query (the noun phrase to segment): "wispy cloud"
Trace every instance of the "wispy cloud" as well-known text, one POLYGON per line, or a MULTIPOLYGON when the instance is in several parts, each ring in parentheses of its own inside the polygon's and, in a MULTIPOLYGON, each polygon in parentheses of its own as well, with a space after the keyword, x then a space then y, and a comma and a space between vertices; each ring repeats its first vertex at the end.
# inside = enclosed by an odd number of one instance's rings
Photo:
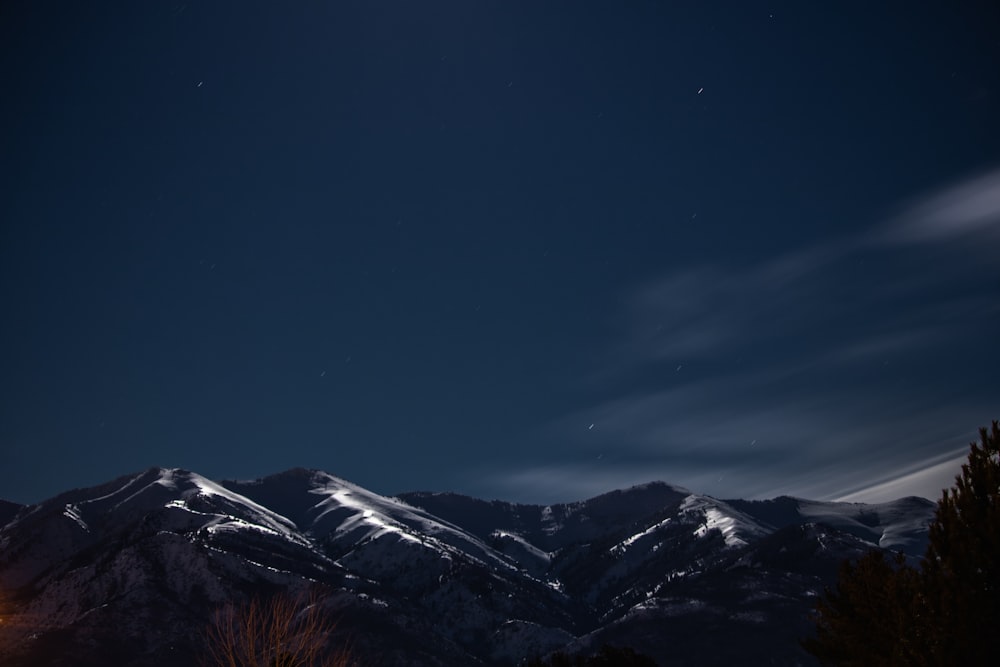
POLYGON ((751 366, 763 360, 768 372, 801 366, 858 360, 930 344, 943 333, 941 321, 933 311, 954 307, 952 295, 945 299, 919 300, 919 291, 928 285, 928 276, 896 273, 880 258, 863 257, 852 243, 842 242, 796 252, 754 265, 739 267, 705 266, 674 273, 640 286, 626 297, 620 337, 601 373, 620 373, 655 365, 694 370, 692 363, 704 360, 717 365, 723 360, 751 366))
POLYGON ((961 454, 953 453, 931 458, 916 465, 914 470, 907 471, 889 479, 874 483, 836 498, 836 500, 846 502, 865 502, 872 503, 883 502, 911 495, 921 496, 934 500, 939 499, 943 489, 952 487, 967 457, 967 451, 963 450, 961 454))
POLYGON ((815 280, 822 277, 822 269, 842 257, 842 247, 836 246, 805 250, 754 266, 740 268, 704 266, 671 274, 641 286, 626 299, 624 343, 619 351, 641 362, 660 360, 668 361, 688 359, 714 353, 729 346, 739 345, 744 341, 780 331, 790 335, 806 324, 796 307, 809 293, 815 280))
POLYGON ((881 397, 877 388, 867 392, 856 388, 844 393, 835 390, 774 398, 765 385, 744 376, 653 394, 624 397, 569 416, 552 425, 539 439, 549 442, 561 439, 573 441, 561 459, 492 474, 491 482, 501 497, 519 497, 533 500, 576 499, 588 494, 657 479, 721 497, 762 498, 785 494, 821 499, 839 498, 851 493, 857 498, 882 498, 887 488, 905 495, 937 496, 941 488, 914 473, 941 462, 943 453, 950 462, 974 436, 975 428, 993 408, 986 399, 959 405, 938 405, 927 397, 881 397))
POLYGON ((624 295, 618 335, 591 377, 597 401, 552 421, 536 438, 549 444, 562 442, 560 458, 495 473, 494 484, 522 497, 543 480, 547 496, 568 499, 657 478, 721 497, 767 497, 784 494, 823 498, 885 499, 890 495, 923 495, 935 498, 957 472, 955 454, 1000 407, 1000 393, 980 374, 981 362, 972 352, 988 348, 990 338, 1000 334, 1000 304, 989 283, 999 284, 996 265, 967 270, 937 261, 931 271, 915 260, 907 241, 953 238, 1000 230, 1000 174, 999 170, 923 198, 881 229, 882 244, 860 237, 842 239, 744 266, 708 264, 666 274, 624 295))
POLYGON ((928 242, 988 234, 1000 239, 1000 168, 975 177, 922 197, 908 206, 896 217, 878 231, 877 238, 882 241, 899 243, 928 242))

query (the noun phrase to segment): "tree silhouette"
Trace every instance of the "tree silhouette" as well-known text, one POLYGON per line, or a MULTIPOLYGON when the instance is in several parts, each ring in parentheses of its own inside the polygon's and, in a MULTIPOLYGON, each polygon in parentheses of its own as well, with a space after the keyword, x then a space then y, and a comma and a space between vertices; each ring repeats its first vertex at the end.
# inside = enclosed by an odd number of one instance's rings
POLYGON ((304 596, 277 595, 265 600, 256 597, 242 605, 227 605, 218 611, 207 632, 207 654, 203 663, 207 667, 345 667, 350 664, 348 652, 343 649, 330 649, 329 644, 335 624, 322 610, 315 595, 304 596))
POLYGON ((907 566, 901 553, 890 563, 881 551, 870 552, 855 564, 843 564, 835 590, 828 589, 817 605, 815 617, 816 636, 803 641, 803 646, 825 665, 990 665, 1000 653, 1000 518, 1000 424, 994 420, 991 430, 980 428, 980 443, 971 442, 969 455, 953 488, 944 491, 929 531, 929 545, 918 569, 907 566))
POLYGON ((887 561, 882 551, 872 550, 856 563, 843 562, 835 589, 827 591, 817 605, 816 637, 804 641, 803 646, 825 665, 863 665, 880 666, 913 664, 911 652, 913 648, 912 631, 913 606, 918 586, 916 570, 906 567, 904 557, 899 554, 893 562, 887 561))
POLYGON ((930 527, 930 541, 923 563, 923 596, 927 625, 933 625, 937 632, 928 632, 926 647, 935 664, 983 664, 1000 654, 1000 494, 1000 425, 994 420, 991 431, 980 429, 981 445, 974 444, 954 488, 945 491, 939 503, 934 523, 930 527))

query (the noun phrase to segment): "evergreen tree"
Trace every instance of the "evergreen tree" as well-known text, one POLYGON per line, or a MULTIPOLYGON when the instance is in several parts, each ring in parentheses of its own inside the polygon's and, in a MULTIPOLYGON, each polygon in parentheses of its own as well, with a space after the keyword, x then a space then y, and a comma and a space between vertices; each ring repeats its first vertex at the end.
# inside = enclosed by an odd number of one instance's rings
POLYGON ((906 566, 902 554, 889 563, 881 550, 871 550, 855 564, 848 561, 842 564, 835 590, 829 590, 817 604, 816 637, 804 641, 803 646, 825 665, 888 667, 914 664, 912 652, 914 629, 912 622, 918 584, 916 571, 906 566))
POLYGON ((953 489, 945 490, 930 528, 929 546, 918 570, 907 566, 901 554, 890 564, 880 551, 872 551, 855 564, 844 563, 834 590, 828 589, 815 610, 816 637, 803 641, 803 646, 825 665, 991 665, 1000 653, 1000 518, 1000 424, 994 420, 991 430, 980 429, 980 443, 971 443, 971 450, 953 489))
POLYGON ((934 664, 985 664, 1000 655, 1000 504, 1000 425, 994 420, 991 430, 980 429, 981 444, 974 443, 954 488, 945 491, 939 503, 934 523, 930 527, 930 543, 922 564, 924 604, 928 629, 926 648, 934 664))

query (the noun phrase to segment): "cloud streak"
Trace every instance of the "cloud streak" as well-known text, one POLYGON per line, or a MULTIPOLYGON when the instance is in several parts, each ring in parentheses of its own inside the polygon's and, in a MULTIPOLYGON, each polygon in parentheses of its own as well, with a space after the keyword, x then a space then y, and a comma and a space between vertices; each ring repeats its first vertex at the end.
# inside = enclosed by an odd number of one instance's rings
POLYGON ((966 237, 1000 230, 1000 174, 1000 170, 926 196, 881 229, 882 245, 860 236, 819 245, 763 262, 741 266, 709 264, 673 272, 639 286, 624 297, 617 338, 590 379, 600 399, 554 421, 536 435, 539 442, 562 443, 560 458, 512 468, 493 476, 494 487, 519 495, 544 478, 548 496, 570 499, 656 478, 718 496, 758 498, 786 494, 817 498, 883 500, 891 496, 922 495, 935 499, 957 472, 956 453, 974 437, 977 428, 997 416, 1000 397, 975 352, 990 348, 1000 330, 1000 305, 990 284, 999 284, 997 266, 962 267, 934 260, 932 272, 914 258, 912 242, 966 237))
POLYGON ((862 502, 873 503, 884 502, 908 495, 918 495, 934 500, 940 499, 943 489, 953 487, 956 477, 960 474, 961 466, 967 459, 967 453, 964 449, 962 454, 947 455, 943 461, 938 456, 919 463, 914 470, 905 472, 887 480, 870 484, 856 491, 841 496, 835 499, 842 502, 862 502))
POLYGON ((1000 239, 1000 168, 959 183, 924 197, 913 203, 882 229, 879 238, 888 243, 918 243, 939 241, 985 235, 1000 239))
POLYGON ((813 288, 811 283, 822 277, 821 269, 840 258, 840 247, 832 248, 816 248, 796 253, 753 267, 738 269, 705 266, 670 274, 640 287, 626 301, 626 354, 632 353, 638 362, 690 359, 716 353, 720 349, 765 335, 792 335, 808 324, 797 307, 813 288))

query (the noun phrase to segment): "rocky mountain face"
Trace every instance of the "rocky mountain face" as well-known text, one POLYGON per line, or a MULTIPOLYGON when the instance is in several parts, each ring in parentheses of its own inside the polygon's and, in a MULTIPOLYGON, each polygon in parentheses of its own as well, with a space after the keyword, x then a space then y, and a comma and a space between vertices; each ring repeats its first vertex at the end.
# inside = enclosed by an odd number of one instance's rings
POLYGON ((321 471, 296 469, 250 482, 214 482, 188 471, 156 468, 88 489, 70 491, 37 505, 0 504, 0 662, 5 665, 93 665, 176 666, 198 664, 213 613, 226 604, 282 590, 319 590, 325 610, 338 621, 336 641, 348 643, 361 665, 508 665, 553 651, 590 652, 605 644, 628 645, 666 665, 813 664, 797 642, 811 630, 807 614, 841 561, 875 546, 921 556, 935 504, 915 497, 878 505, 824 503, 784 497, 766 501, 720 500, 661 483, 643 485, 570 504, 543 506, 490 502, 453 494, 413 493, 387 498, 321 471))

